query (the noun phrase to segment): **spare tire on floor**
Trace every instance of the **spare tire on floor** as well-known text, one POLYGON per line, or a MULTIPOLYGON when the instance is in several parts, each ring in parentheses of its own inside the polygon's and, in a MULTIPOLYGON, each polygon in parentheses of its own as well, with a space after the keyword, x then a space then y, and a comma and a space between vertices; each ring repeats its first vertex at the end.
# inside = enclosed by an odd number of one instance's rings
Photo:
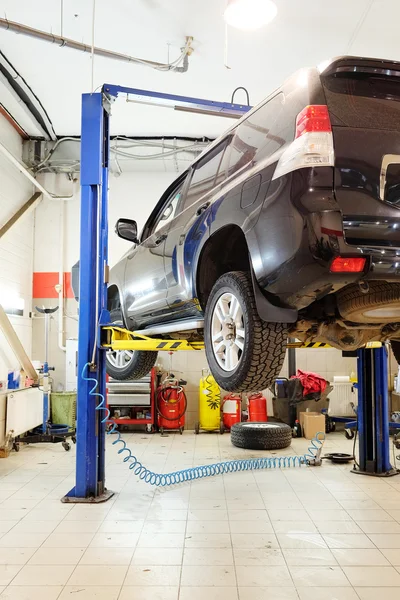
POLYGON ((280 423, 248 422, 238 423, 233 425, 231 431, 231 441, 234 446, 247 449, 255 449, 266 450, 281 449, 290 446, 292 438, 292 430, 287 424, 280 423))

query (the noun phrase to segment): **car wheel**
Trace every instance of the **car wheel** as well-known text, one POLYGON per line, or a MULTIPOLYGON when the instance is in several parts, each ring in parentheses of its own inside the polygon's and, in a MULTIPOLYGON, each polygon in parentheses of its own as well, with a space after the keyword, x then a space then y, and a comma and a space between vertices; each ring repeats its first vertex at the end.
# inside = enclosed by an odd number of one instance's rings
POLYGON ((292 429, 287 424, 272 423, 244 422, 246 423, 238 423, 233 425, 231 431, 231 441, 234 446, 247 449, 257 449, 264 450, 281 449, 290 446, 292 439, 292 429))
MULTIPOLYGON (((111 378, 118 380, 130 380, 139 379, 147 375, 154 365, 157 359, 158 353, 153 351, 136 351, 126 350, 116 351, 108 350, 106 354, 106 371, 111 378)), ((112 324, 124 328, 124 325, 120 309, 111 311, 110 315, 112 324)))
POLYGON ((206 355, 210 369, 219 386, 228 391, 241 392, 258 391, 268 388, 281 371, 285 356, 287 339, 286 326, 280 323, 268 323, 261 320, 257 311, 251 279, 248 273, 238 271, 224 274, 217 281, 212 289, 206 306, 204 331, 206 355))

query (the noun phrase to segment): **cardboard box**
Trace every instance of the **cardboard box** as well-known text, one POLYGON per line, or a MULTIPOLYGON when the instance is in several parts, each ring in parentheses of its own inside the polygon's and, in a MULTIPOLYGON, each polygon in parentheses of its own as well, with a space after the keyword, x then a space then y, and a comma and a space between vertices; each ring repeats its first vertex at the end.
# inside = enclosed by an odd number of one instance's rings
POLYGON ((300 412, 300 424, 302 429, 303 435, 306 439, 313 439, 318 432, 325 432, 325 416, 322 414, 317 412, 308 412, 300 412))

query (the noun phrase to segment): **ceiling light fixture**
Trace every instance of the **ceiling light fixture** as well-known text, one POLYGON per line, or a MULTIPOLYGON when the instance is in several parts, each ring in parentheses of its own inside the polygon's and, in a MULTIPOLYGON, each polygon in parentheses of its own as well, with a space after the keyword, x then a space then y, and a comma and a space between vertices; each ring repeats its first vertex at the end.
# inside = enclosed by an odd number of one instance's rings
POLYGON ((224 18, 227 24, 233 27, 244 30, 256 30, 270 23, 275 17, 277 13, 277 5, 271 0, 229 0, 224 14, 224 18))

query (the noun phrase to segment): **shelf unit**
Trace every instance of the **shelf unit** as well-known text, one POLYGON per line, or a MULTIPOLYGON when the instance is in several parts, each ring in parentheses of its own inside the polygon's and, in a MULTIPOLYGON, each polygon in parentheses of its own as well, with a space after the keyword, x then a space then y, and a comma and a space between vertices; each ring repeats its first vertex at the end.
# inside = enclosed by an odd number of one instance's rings
POLYGON ((107 406, 110 411, 110 419, 120 426, 136 425, 145 426, 148 431, 155 431, 156 414, 155 413, 155 394, 157 374, 154 367, 148 375, 141 379, 137 380, 120 381, 108 378, 107 385, 107 406), (113 416, 117 410, 127 414, 116 418, 113 416), (146 414, 145 418, 137 418, 140 413, 146 414))

